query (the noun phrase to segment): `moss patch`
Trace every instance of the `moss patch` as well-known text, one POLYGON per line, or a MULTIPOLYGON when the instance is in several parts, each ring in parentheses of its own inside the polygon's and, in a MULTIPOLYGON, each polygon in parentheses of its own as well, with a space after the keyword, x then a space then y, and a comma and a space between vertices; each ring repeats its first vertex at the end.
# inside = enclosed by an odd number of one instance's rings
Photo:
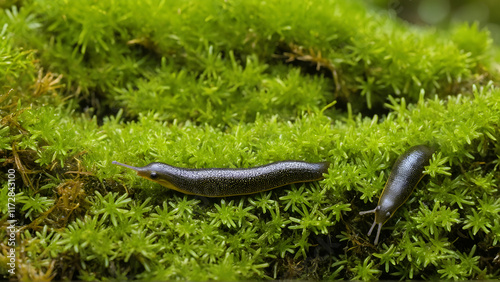
MULTIPOLYGON (((0 157, 3 169, 16 169, 17 266, 16 279, 151 279, 228 280, 251 279, 499 279, 495 257, 500 252, 499 179, 500 97, 497 53, 486 30, 464 24, 445 31, 412 27, 354 1, 145 1, 25 1, 0 12, 1 37, 0 46, 0 157), (328 161, 332 163, 323 181, 288 186, 260 194, 216 199, 183 195, 138 177, 133 173, 110 163, 115 160, 137 166, 158 161, 189 168, 250 167, 281 160, 328 161), (374 208, 395 159, 410 146, 424 143, 437 148, 423 179, 410 198, 384 226, 378 248, 365 235, 373 218, 358 216, 359 211, 374 208)), ((9 225, 8 184, 4 183, 0 195, 1 223, 9 225)), ((0 261, 8 263, 8 230, 2 227, 0 261)), ((1 263, 0 273, 7 278, 10 272, 1 263)))

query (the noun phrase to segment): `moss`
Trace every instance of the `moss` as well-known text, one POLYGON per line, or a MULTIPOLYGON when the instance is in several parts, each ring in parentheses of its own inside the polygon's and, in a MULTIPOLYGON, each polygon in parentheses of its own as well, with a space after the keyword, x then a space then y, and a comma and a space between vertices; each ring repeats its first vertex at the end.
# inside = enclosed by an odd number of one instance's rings
MULTIPOLYGON (((445 31, 412 27, 354 1, 171 1, 161 2, 59 1, 25 1, 1 12, 0 66, 1 97, 0 157, 3 167, 17 169, 17 215, 19 232, 17 279, 60 279, 229 280, 252 279, 499 279, 493 258, 500 251, 500 203, 498 199, 500 115, 497 63, 488 33, 474 25, 460 25, 445 31), (155 161, 191 168, 226 167, 249 167, 287 159, 332 162, 327 175, 321 182, 291 185, 260 194, 216 199, 184 195, 167 189, 110 163, 114 160, 139 166, 155 161), (411 145, 426 144, 437 148, 423 179, 409 200, 383 228, 379 247, 374 247, 365 234, 372 220, 358 216, 358 212, 374 207, 395 159, 411 145)), ((8 225, 6 207, 9 196, 4 186, 0 198, 3 225, 8 225)), ((6 261, 7 241, 2 239, 0 261, 6 261)), ((8 276, 7 268, 1 267, 1 275, 8 276)), ((3 227, 0 236, 8 238, 3 227)))

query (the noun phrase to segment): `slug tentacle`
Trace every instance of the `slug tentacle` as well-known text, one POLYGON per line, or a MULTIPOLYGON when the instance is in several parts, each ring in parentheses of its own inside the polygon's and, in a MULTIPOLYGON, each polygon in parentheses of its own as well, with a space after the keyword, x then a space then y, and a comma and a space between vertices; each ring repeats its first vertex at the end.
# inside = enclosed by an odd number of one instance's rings
POLYGON ((323 175, 328 172, 329 162, 311 163, 299 161, 289 161, 277 162, 262 166, 244 169, 240 168, 233 169, 225 168, 193 169, 183 168, 177 167, 162 163, 155 162, 142 167, 135 167, 113 161, 113 163, 136 171, 139 176, 158 183, 168 188, 187 194, 197 195, 209 197, 221 197, 251 194, 269 190, 290 184, 302 182, 316 181, 323 179, 323 175))
MULTIPOLYGON (((378 243, 379 238, 381 231, 381 229, 383 224, 382 223, 378 223, 378 227, 376 237, 374 241, 374 244, 377 245, 378 243)), ((371 230, 373 229, 373 225, 372 224, 372 228, 371 228, 369 233, 368 236, 372 235, 371 234, 371 230)))
POLYGON ((415 187, 423 177, 424 167, 428 165, 431 157, 434 151, 430 148, 422 145, 412 147, 399 157, 395 163, 375 209, 361 212, 358 214, 363 215, 369 213, 375 213, 375 220, 367 235, 370 236, 376 224, 378 224, 378 229, 374 244, 377 245, 382 226, 408 198, 415 187))
POLYGON ((376 212, 378 207, 372 210, 364 211, 359 212, 359 215, 362 215, 370 213, 374 213, 376 212))
POLYGON ((368 233, 368 236, 370 236, 372 231, 373 231, 374 228, 377 223, 374 221, 368 233))
POLYGON ((120 163, 116 161, 112 161, 112 164, 114 164, 128 168, 133 170, 138 171, 140 170, 140 168, 131 166, 126 164, 120 163))

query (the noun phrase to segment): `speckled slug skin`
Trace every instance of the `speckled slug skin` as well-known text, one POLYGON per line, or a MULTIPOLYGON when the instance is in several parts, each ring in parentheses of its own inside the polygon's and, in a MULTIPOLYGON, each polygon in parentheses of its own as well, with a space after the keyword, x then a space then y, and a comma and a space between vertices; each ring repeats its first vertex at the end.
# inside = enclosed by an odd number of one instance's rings
POLYGON ((287 161, 277 162, 253 168, 239 168, 235 169, 225 168, 193 169, 180 168, 162 163, 156 162, 143 167, 134 167, 116 162, 112 163, 135 170, 139 176, 143 177, 158 183, 168 188, 179 191, 186 194, 198 195, 208 197, 222 197, 251 194, 269 190, 286 185, 294 183, 314 181, 323 179, 323 174, 327 173, 330 162, 311 163, 299 161, 287 161))

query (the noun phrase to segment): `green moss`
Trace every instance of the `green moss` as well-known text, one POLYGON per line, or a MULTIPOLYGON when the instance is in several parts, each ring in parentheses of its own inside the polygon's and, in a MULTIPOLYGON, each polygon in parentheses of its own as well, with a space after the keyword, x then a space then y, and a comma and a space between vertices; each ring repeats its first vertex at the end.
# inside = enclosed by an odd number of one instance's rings
MULTIPOLYGON (((0 53, 0 90, 0 157, 3 167, 17 169, 17 223, 20 228, 18 279, 100 279, 188 280, 294 279, 499 279, 493 259, 500 247, 499 159, 500 115, 497 63, 488 32, 463 24, 446 31, 412 27, 354 1, 167 1, 163 2, 57 1, 25 1, 0 13, 1 34, 0 53), (250 167, 288 159, 332 162, 324 181, 292 185, 253 195, 213 199, 184 195, 138 177, 135 173, 110 164, 114 160, 138 166, 158 161, 189 168, 229 167, 250 167), (424 143, 437 149, 426 169, 426 175, 407 202, 383 228, 379 246, 375 247, 365 234, 373 219, 358 216, 359 211, 374 208, 394 161, 408 146, 424 143)), ((7 211, 8 193, 1 192, 2 215, 7 211)), ((1 267, 0 272, 7 278, 7 269, 1 267)), ((0 237, 7 238, 3 228, 0 237)))
POLYGON ((13 44, 13 34, 9 32, 10 30, 9 24, 2 22, 2 27, 0 31, 0 36, 1 40, 0 45, 0 85, 2 85, 1 91, 2 96, 6 95, 5 93, 12 89, 18 90, 19 88, 28 86, 27 84, 31 83, 35 72, 34 66, 32 62, 32 58, 33 52, 28 50, 24 50, 21 48, 16 48, 13 44))

